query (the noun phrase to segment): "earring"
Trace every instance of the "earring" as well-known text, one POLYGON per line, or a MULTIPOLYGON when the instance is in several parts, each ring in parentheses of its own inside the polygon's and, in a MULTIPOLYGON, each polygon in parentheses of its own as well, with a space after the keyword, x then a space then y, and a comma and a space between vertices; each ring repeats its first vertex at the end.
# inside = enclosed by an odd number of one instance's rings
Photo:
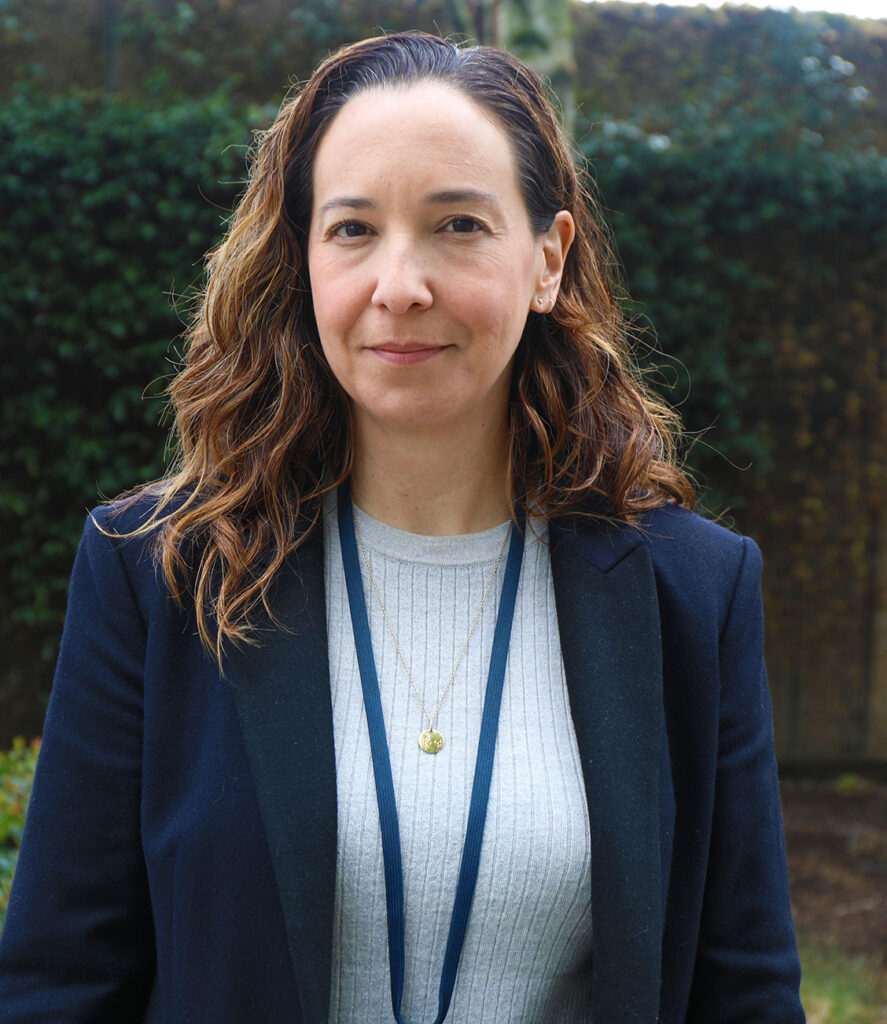
POLYGON ((546 305, 545 300, 542 296, 537 296, 536 302, 540 309, 544 311, 546 305))

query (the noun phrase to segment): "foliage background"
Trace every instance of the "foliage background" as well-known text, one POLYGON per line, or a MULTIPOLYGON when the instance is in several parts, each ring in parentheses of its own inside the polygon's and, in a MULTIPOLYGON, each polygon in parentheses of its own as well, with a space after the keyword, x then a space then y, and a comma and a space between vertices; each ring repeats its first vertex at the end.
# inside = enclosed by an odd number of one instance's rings
MULTIPOLYGON (((887 199, 887 23, 739 8, 697 9, 578 3, 572 6, 575 136, 608 212, 625 270, 626 300, 642 333, 637 355, 685 417, 692 465, 706 486, 706 506, 760 541, 767 561, 768 656, 783 760, 859 760, 887 757, 887 679, 884 520, 887 199)), ((252 132, 269 124, 285 89, 339 43, 384 29, 419 27, 496 40, 490 5, 478 2, 318 2, 293 5, 282 0, 0 0, 0 375, 4 397, 0 437, 0 742, 39 730, 63 613, 67 577, 86 508, 162 471, 166 431, 161 393, 179 358, 178 340, 206 252, 218 238, 243 184, 252 132)))
POLYGON ((12 881, 18 856, 40 743, 37 739, 28 744, 21 738, 17 738, 9 751, 0 750, 0 930, 3 925, 12 881))

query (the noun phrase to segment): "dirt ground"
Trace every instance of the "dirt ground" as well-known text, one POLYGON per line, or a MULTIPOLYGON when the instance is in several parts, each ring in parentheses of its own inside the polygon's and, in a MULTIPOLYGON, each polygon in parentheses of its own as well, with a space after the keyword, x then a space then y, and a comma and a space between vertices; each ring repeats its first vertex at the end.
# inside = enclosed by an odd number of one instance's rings
POLYGON ((795 922, 800 941, 837 949, 850 955, 863 954, 879 963, 887 981, 887 782, 875 782, 852 775, 833 780, 783 779, 781 787, 795 922))

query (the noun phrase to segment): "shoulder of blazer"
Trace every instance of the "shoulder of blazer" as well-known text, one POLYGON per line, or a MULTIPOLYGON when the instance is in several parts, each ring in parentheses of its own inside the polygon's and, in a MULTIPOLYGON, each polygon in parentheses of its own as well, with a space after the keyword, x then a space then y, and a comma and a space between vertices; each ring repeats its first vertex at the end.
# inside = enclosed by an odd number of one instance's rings
POLYGON ((660 598, 699 608, 715 606, 718 620, 723 623, 741 571, 757 585, 760 579, 760 553, 755 543, 684 508, 665 504, 645 514, 637 526, 578 513, 553 521, 549 529, 552 550, 562 545, 602 573, 609 573, 640 545, 648 548, 660 598))
POLYGON ((551 521, 551 546, 565 544, 601 572, 608 572, 639 544, 649 547, 654 566, 676 560, 734 560, 739 557, 743 537, 689 510, 670 504, 664 504, 644 514, 637 524, 631 524, 604 517, 592 510, 582 510, 551 521))

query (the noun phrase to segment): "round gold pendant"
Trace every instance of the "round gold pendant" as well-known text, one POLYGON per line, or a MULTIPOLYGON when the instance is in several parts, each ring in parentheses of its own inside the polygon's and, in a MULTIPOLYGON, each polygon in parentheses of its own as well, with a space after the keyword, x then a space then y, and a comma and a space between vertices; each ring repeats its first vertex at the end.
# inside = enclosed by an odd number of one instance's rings
POLYGON ((441 733, 434 729, 429 729, 424 731, 420 734, 418 739, 419 745, 423 751, 429 754, 436 754, 442 749, 444 742, 441 733))

